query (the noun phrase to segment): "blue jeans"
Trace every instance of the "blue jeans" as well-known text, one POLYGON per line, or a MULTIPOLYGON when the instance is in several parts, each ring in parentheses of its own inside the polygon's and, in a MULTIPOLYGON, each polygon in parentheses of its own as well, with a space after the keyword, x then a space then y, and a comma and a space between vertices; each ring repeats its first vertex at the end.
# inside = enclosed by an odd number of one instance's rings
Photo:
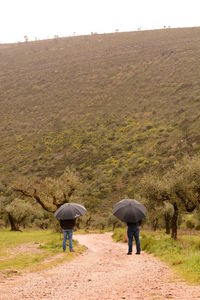
POLYGON ((71 252, 73 247, 72 244, 72 239, 73 233, 73 229, 63 229, 63 251, 67 250, 66 249, 66 242, 68 238, 69 240, 69 249, 71 252))
POLYGON ((141 249, 140 247, 139 232, 139 225, 135 225, 137 226, 133 226, 129 227, 129 225, 127 230, 128 240, 128 249, 129 247, 128 252, 131 253, 132 253, 133 236, 134 236, 136 244, 136 247, 137 253, 140 253, 141 249))

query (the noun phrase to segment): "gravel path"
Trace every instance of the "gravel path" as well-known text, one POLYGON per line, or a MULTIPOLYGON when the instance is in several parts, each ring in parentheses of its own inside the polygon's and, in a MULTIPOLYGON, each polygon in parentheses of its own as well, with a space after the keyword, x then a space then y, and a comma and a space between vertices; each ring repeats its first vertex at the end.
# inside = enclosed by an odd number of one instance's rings
POLYGON ((113 242, 110 233, 104 234, 97 234, 79 235, 75 236, 78 241, 88 247, 87 251, 72 261, 56 266, 51 269, 33 273, 25 273, 22 275, 7 279, 0 279, 0 299, 6 300, 21 299, 54 299, 61 300, 66 299, 73 300, 104 299, 108 300, 113 299, 117 300, 120 299, 183 299, 183 300, 200 299, 200 286, 190 286, 179 280, 175 279, 169 268, 151 255, 144 253, 138 255, 126 256, 127 245, 113 242))

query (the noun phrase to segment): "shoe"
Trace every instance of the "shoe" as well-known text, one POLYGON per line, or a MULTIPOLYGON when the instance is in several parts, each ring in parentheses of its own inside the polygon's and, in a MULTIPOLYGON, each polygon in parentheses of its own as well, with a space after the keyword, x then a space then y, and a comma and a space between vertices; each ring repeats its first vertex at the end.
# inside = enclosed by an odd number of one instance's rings
POLYGON ((137 252, 134 254, 139 255, 140 255, 140 252, 137 252))
POLYGON ((72 248, 70 251, 71 252, 75 252, 72 248))
POLYGON ((132 255, 132 252, 128 252, 127 255, 132 255))

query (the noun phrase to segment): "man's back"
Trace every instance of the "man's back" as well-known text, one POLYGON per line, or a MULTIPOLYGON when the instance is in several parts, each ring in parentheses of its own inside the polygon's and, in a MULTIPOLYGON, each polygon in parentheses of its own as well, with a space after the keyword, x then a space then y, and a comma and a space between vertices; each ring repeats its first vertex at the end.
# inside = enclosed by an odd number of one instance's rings
POLYGON ((133 230, 134 231, 139 227, 139 223, 129 223, 128 221, 127 225, 129 230, 133 230))
POLYGON ((66 230, 69 229, 73 229, 73 228, 75 224, 75 219, 70 219, 72 220, 60 220, 60 224, 62 228, 62 229, 66 230))

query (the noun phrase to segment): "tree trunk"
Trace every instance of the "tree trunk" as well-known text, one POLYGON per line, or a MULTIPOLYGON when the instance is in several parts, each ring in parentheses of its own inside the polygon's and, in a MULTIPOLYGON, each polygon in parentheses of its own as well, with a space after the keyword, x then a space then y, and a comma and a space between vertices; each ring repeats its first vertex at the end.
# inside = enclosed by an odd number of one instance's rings
POLYGON ((152 227, 155 232, 157 229, 158 222, 158 218, 157 218, 153 220, 152 227))
POLYGON ((165 216, 165 224, 166 230, 166 234, 170 234, 170 218, 171 220, 170 214, 166 213, 165 214, 164 218, 165 216))
POLYGON ((177 229, 178 213, 178 208, 176 203, 173 204, 174 209, 174 213, 172 219, 172 231, 171 236, 175 241, 177 238, 177 229))
POLYGON ((19 226, 15 223, 13 218, 11 214, 8 214, 8 216, 11 228, 11 231, 20 231, 19 228, 19 226))
POLYGON ((79 231, 80 227, 80 223, 79 219, 76 219, 76 227, 79 231))
POLYGON ((86 229, 89 229, 91 221, 91 216, 87 219, 86 224, 86 229))

